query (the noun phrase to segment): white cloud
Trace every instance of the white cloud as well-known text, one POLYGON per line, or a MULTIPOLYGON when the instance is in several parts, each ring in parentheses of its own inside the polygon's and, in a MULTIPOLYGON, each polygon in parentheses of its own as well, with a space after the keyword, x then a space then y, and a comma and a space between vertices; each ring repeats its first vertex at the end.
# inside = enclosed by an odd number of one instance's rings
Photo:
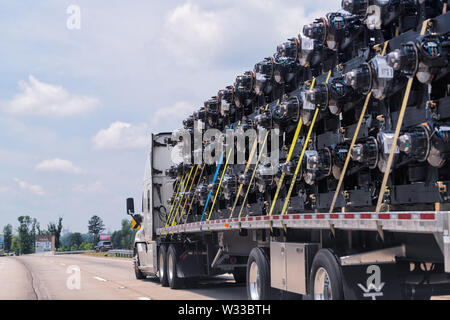
POLYGON ((176 103, 172 106, 168 107, 159 108, 152 117, 151 121, 154 126, 159 126, 167 131, 173 129, 169 124, 173 124, 177 127, 180 127, 184 119, 190 114, 198 108, 194 104, 182 101, 176 103))
POLYGON ((109 128, 100 130, 92 139, 95 149, 124 149, 143 148, 149 145, 149 127, 145 124, 133 124, 122 122, 113 122, 109 128))
MULTIPOLYGON (((52 2, 43 7, 33 2, 26 9, 17 1, 10 1, 9 14, 2 17, 0 39, 7 44, 7 50, 1 51, 5 77, 1 92, 0 111, 4 112, 6 106, 11 113, 59 117, 86 113, 94 108, 81 108, 77 105, 61 103, 79 95, 96 96, 105 108, 99 109, 92 120, 86 117, 81 121, 48 121, 32 118, 9 116, 0 120, 2 143, 0 150, 0 181, 11 182, 11 191, 29 192, 20 188, 11 178, 19 177, 44 186, 47 197, 14 198, 17 192, 0 193, 2 204, 10 212, 30 212, 44 221, 54 212, 65 212, 65 223, 74 230, 85 228, 85 222, 93 212, 105 211, 105 222, 120 228, 121 207, 113 197, 117 194, 125 194, 139 198, 141 194, 140 184, 132 183, 141 179, 144 158, 117 152, 113 158, 108 152, 86 152, 87 147, 111 148, 136 146, 148 148, 150 131, 167 131, 181 127, 181 120, 219 90, 233 83, 237 75, 252 68, 255 63, 274 53, 277 45, 298 34, 305 24, 339 7, 339 0, 194 0, 155 1, 137 0, 132 4, 115 1, 113 6, 104 5, 109 1, 84 1, 82 9, 87 18, 83 20, 82 29, 75 33, 67 31, 60 19, 66 8, 63 2, 52 2), (76 154, 84 154, 84 162, 89 163, 89 180, 68 182, 49 175, 42 175, 38 181, 33 178, 36 164, 52 155, 76 154), (123 137, 133 129, 110 126, 116 120, 130 123, 133 128, 142 126, 140 122, 148 122, 148 131, 142 129, 137 140, 126 141, 123 137), (96 180, 101 180, 106 191, 102 193, 80 192, 100 188, 96 180), (88 132, 100 119, 108 119, 96 131, 88 132), (67 197, 67 187, 81 191, 67 197), (16 82, 21 79, 25 81, 21 90, 16 88, 16 82), (112 131, 121 131, 117 139, 110 138, 112 131), (92 138, 101 128, 103 133, 92 138), (62 96, 68 99, 49 97, 62 96)), ((78 166, 83 165, 73 158, 66 156, 78 166)))
POLYGON ((17 178, 12 179, 20 186, 20 188, 30 191, 35 194, 41 196, 45 194, 45 192, 43 188, 39 185, 34 185, 29 183, 25 181, 23 181, 17 178))
POLYGON ((64 87, 41 82, 30 74, 28 81, 19 81, 19 87, 22 91, 15 95, 13 99, 3 104, 4 110, 9 113, 23 115, 33 115, 47 117, 64 117, 80 115, 88 113, 98 107, 99 103, 98 99, 93 97, 70 94, 64 87))
POLYGON ((94 193, 99 192, 103 190, 103 183, 100 181, 95 181, 95 182, 88 184, 82 184, 74 185, 72 188, 73 191, 86 193, 94 193))
POLYGON ((9 191, 11 189, 9 187, 5 186, 0 186, 0 193, 4 193, 9 191))
POLYGON ((36 169, 40 171, 56 171, 70 173, 79 174, 83 173, 83 170, 77 167, 70 161, 57 158, 54 159, 46 160, 45 160, 36 165, 36 169))
MULTIPOLYGON (((239 61, 254 55, 261 58, 271 55, 276 50, 276 45, 300 33, 304 25, 311 22, 316 18, 322 16, 333 8, 338 9, 340 4, 327 0, 317 0, 313 12, 305 10, 305 3, 297 1, 262 0, 249 0, 245 1, 229 0, 225 2, 195 1, 188 0, 174 8, 166 15, 160 40, 164 60, 169 59, 182 68, 191 67, 201 68, 207 66, 217 69, 217 65, 226 65, 230 60, 239 61)), ((247 67, 252 68, 253 64, 247 67)))
POLYGON ((199 5, 188 2, 175 8, 166 18, 164 37, 162 39, 163 44, 170 53, 175 57, 178 62, 189 65, 196 65, 202 62, 206 56, 210 56, 214 54, 219 47, 215 44, 220 36, 220 31, 218 17, 217 13, 200 9, 199 5))

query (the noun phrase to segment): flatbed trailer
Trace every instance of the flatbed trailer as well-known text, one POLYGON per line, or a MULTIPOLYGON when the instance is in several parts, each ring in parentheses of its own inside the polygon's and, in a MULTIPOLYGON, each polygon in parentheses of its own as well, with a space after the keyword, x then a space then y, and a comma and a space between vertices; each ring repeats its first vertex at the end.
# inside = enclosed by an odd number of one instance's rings
POLYGON ((450 209, 447 204, 436 204, 438 211, 409 211, 377 213, 373 212, 301 213, 266 216, 251 216, 216 219, 166 226, 159 212, 173 193, 173 179, 163 174, 171 165, 170 155, 173 149, 163 143, 170 133, 152 135, 152 145, 146 164, 143 198, 142 214, 134 214, 134 200, 127 199, 127 210, 140 228, 135 239, 135 270, 138 280, 152 275, 159 277, 162 285, 178 289, 198 279, 232 272, 237 282, 246 283, 248 298, 258 300, 285 298, 329 299, 428 299, 433 296, 450 294, 450 209), (379 231, 381 227, 384 233, 384 239, 380 238, 379 231))
POLYGON ((208 231, 250 230, 267 229, 273 228, 306 229, 312 230, 317 229, 322 230, 330 228, 330 224, 341 230, 345 230, 378 231, 377 221, 384 231, 398 232, 425 233, 432 234, 439 233, 443 234, 445 230, 449 230, 449 216, 450 212, 445 212, 411 212, 365 213, 361 212, 355 213, 335 213, 333 214, 325 213, 303 214, 305 213, 269 216, 261 216, 225 219, 220 219, 209 221, 197 222, 161 228, 156 231, 159 236, 166 236, 170 234, 192 233, 208 231))
POLYGON ((302 34, 277 47, 277 53, 236 78, 235 84, 221 91, 185 120, 180 131, 152 135, 144 177, 141 214, 135 213, 133 199, 127 199, 127 213, 132 215, 135 227, 140 229, 136 236, 134 254, 136 277, 158 276, 162 285, 177 289, 201 278, 231 273, 237 282, 246 284, 248 299, 300 298, 326 300, 357 299, 429 299, 433 296, 450 295, 450 24, 449 1, 436 0, 414 1, 364 1, 344 0, 341 6, 349 13, 333 12, 305 26, 302 34), (205 161, 206 149, 231 132, 244 132, 242 143, 229 140, 213 153, 219 157, 212 162, 205 161), (266 132, 259 141, 246 145, 244 133, 250 129, 266 132), (270 143, 271 149, 269 158, 278 153, 275 163, 260 164, 263 149, 270 143), (234 145, 246 160, 227 165, 234 145), (175 148, 191 140, 186 152, 176 157, 175 148), (199 133, 200 144, 194 144, 199 133))

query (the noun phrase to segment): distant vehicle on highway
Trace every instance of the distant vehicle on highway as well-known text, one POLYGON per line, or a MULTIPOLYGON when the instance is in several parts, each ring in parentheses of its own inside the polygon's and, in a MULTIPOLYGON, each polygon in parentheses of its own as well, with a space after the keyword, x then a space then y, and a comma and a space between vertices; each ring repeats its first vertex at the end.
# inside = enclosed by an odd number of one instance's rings
POLYGON ((94 248, 95 251, 98 252, 105 252, 113 249, 112 243, 109 241, 99 241, 95 247, 94 248))
POLYGON ((2 234, 0 234, 0 256, 4 255, 5 254, 4 239, 4 235, 2 234))

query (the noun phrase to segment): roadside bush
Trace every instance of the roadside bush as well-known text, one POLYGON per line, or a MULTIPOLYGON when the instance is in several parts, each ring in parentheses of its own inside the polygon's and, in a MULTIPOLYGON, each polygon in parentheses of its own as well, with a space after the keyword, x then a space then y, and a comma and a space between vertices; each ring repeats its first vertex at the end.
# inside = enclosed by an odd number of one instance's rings
POLYGON ((89 243, 85 242, 83 243, 79 246, 79 250, 93 250, 94 246, 92 243, 89 243))

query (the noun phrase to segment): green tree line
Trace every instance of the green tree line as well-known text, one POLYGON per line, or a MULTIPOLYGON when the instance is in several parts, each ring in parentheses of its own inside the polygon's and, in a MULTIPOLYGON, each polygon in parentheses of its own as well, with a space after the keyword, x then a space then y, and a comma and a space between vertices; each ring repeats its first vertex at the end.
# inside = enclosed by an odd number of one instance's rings
MULTIPOLYGON (((27 216, 22 216, 18 217, 19 226, 14 231, 11 224, 7 224, 3 229, 6 252, 11 252, 17 255, 35 253, 35 243, 37 235, 55 235, 55 244, 56 250, 61 251, 92 250, 99 240, 100 234, 106 230, 102 219, 99 216, 95 215, 88 220, 88 232, 84 234, 79 232, 68 233, 61 235, 63 227, 63 218, 59 217, 57 222, 50 222, 46 229, 42 229, 37 219, 27 216)), ((113 232, 111 236, 111 241, 115 249, 132 249, 136 231, 132 230, 130 221, 125 219, 121 221, 121 229, 113 232)))

